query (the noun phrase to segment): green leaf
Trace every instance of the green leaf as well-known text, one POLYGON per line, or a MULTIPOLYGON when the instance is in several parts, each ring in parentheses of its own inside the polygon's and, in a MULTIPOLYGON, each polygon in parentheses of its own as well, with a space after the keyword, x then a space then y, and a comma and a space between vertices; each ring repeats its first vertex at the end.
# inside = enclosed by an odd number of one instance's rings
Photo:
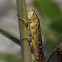
POLYGON ((19 45, 20 45, 20 39, 14 34, 8 30, 1 27, 0 28, 0 33, 8 38, 19 45))

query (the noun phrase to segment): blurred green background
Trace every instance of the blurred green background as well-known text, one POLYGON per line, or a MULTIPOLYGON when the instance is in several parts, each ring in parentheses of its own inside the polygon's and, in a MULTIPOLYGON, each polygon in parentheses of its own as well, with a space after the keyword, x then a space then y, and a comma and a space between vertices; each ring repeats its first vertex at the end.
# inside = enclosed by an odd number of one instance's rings
MULTIPOLYGON (((35 10, 39 17, 41 24, 40 22, 41 26, 41 29, 43 41, 44 48, 46 58, 50 52, 51 53, 53 50, 57 45, 58 40, 60 35, 62 31, 62 1, 60 0, 31 0, 33 1, 29 0, 26 0, 26 2, 27 10, 31 10, 34 6, 35 8, 35 10)), ((1 0, 0 3, 1 3, 0 6, 0 26, 4 27, 4 28, 9 30, 10 34, 12 32, 12 33, 14 33, 10 35, 12 35, 13 37, 14 39, 14 37, 15 36, 19 42, 18 37, 19 39, 19 34, 18 23, 16 15, 17 15, 17 11, 16 0, 1 0), (14 34, 16 35, 13 36, 13 34, 14 34)), ((3 43, 0 43, 1 44, 0 49, 0 62, 22 62, 21 54, 21 50, 19 49, 21 49, 19 45, 17 46, 18 45, 13 42, 12 43, 10 42, 14 40, 9 40, 7 39, 9 38, 4 39, 5 38, 1 33, 0 38, 1 36, 0 41, 1 42, 3 42, 3 43), (11 45, 10 47, 6 46, 8 45, 11 45), (5 41, 6 44, 4 44, 4 42, 5 41), (6 51, 5 48, 2 47, 6 47, 6 51), (8 42, 10 44, 7 44, 8 42), (9 52, 8 50, 9 48, 9 52), (8 51, 8 55, 7 53, 8 51), (14 53, 15 51, 15 55, 14 53), (13 47, 12 45, 13 44, 13 47)), ((51 62, 57 62, 56 61, 56 57, 54 60, 54 61, 51 59, 51 62)), ((55 57, 57 56, 54 55, 53 58, 55 57)), ((6 37, 8 37, 7 35, 6 37)), ((11 39, 11 36, 10 38, 11 39)))

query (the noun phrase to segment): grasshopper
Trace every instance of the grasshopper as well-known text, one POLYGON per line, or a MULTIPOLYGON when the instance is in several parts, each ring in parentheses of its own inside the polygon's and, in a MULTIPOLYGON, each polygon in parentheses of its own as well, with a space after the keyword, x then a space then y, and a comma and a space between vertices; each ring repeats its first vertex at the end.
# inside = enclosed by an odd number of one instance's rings
POLYGON ((40 22, 36 13, 35 10, 31 9, 33 10, 29 10, 27 13, 27 15, 28 21, 24 20, 23 18, 19 17, 18 18, 28 23, 30 25, 28 25, 30 33, 30 37, 25 37, 20 39, 31 39, 33 47, 34 55, 34 62, 38 61, 39 62, 45 62, 44 55, 43 47, 42 44, 41 31, 40 26, 40 22))

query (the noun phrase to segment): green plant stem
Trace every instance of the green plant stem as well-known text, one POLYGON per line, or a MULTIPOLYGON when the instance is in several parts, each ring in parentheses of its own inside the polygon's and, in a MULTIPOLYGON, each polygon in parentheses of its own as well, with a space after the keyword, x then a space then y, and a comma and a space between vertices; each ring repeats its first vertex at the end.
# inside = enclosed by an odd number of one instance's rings
MULTIPOLYGON (((21 45, 22 57, 22 62, 32 62, 31 55, 31 50, 29 44, 29 43, 26 39, 25 41, 21 41, 21 45)), ((25 2, 25 0, 17 0, 17 7, 18 13, 18 17, 21 17, 25 19, 26 20, 27 20, 26 9, 25 5, 26 7, 25 2)), ((27 37, 28 35, 28 29, 20 19, 19 20, 19 26, 20 34, 20 38, 27 37)))
POLYGON ((0 26, 0 33, 14 42, 19 45, 20 45, 20 41, 19 37, 18 37, 14 34, 8 30, 0 26))

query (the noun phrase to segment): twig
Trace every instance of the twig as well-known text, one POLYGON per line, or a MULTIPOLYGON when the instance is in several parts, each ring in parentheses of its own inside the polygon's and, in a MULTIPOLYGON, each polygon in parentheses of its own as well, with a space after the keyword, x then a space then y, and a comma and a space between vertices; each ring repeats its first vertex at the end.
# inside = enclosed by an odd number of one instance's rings
POLYGON ((57 53, 58 47, 59 49, 60 40, 62 36, 62 32, 61 34, 58 41, 57 46, 53 51, 48 57, 46 61, 46 62, 50 62, 49 61, 54 54, 56 51, 57 53))
POLYGON ((50 62, 49 61, 54 54, 56 53, 57 49, 56 47, 51 54, 50 54, 46 60, 46 62, 50 62))
POLYGON ((62 36, 62 32, 61 35, 60 35, 57 47, 58 47, 57 52, 57 62, 62 62, 62 50, 60 46, 60 41, 62 36))

